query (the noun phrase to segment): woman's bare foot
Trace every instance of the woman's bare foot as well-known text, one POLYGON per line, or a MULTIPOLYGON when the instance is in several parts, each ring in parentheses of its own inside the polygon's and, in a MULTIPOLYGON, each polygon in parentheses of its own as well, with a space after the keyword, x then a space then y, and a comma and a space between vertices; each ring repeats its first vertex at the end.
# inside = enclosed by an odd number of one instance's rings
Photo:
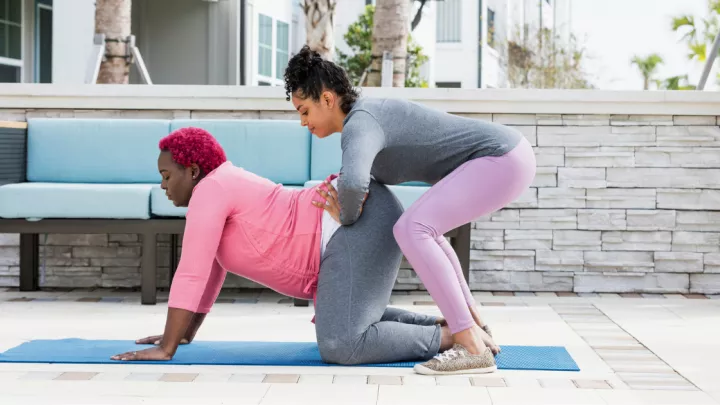
POLYGON ((488 346, 485 343, 483 337, 488 335, 479 326, 475 325, 453 335, 453 342, 461 345, 470 353, 476 355, 482 354, 488 346))
POLYGON ((501 351, 500 347, 495 343, 493 338, 484 330, 487 325, 482 320, 477 309, 473 306, 469 306, 470 311, 474 321, 481 328, 483 336, 483 341, 491 350, 494 355, 498 355, 501 351))
MULTIPOLYGON (((494 356, 501 352, 501 348, 495 343, 493 337, 488 334, 485 329, 488 325, 483 323, 480 317, 478 312, 474 306, 469 306, 470 311, 475 322, 482 330, 482 339, 486 346, 490 348, 494 356)), ((447 321, 443 317, 439 317, 436 319, 436 323, 444 327, 448 326, 447 325, 447 321)))

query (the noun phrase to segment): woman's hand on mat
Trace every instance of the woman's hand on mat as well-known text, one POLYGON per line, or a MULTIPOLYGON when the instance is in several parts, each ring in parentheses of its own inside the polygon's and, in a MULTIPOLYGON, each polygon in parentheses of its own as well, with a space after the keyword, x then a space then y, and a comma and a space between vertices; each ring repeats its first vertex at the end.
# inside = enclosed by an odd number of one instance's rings
POLYGON ((155 346, 150 348, 138 351, 133 351, 120 354, 111 357, 112 360, 127 361, 157 361, 170 360, 172 359, 172 355, 168 353, 160 346, 155 346))
MULTIPOLYGON (((136 340, 135 344, 150 344, 157 345, 161 344, 163 336, 164 335, 154 335, 156 336, 151 336, 141 339, 136 340)), ((189 344, 189 343, 188 339, 184 338, 180 341, 181 346, 183 344, 189 344)))

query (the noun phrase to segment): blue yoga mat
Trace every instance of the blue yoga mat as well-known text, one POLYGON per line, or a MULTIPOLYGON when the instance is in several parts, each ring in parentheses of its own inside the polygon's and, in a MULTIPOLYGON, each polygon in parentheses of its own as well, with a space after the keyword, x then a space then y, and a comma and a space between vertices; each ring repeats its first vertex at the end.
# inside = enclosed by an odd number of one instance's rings
MULTIPOLYGON (((23 343, 0 354, 0 362, 11 363, 69 363, 92 364, 164 364, 187 365, 245 365, 268 366, 336 366, 322 362, 316 342, 309 342, 197 341, 187 345, 181 345, 171 361, 142 361, 126 362, 109 360, 111 356, 134 350, 141 350, 151 345, 136 345, 133 341, 123 340, 103 340, 61 339, 59 340, 35 340, 23 343)), ((552 346, 501 346, 502 352, 495 358, 499 369, 521 370, 580 371, 578 366, 564 347, 552 346)), ((400 362, 396 363, 372 364, 359 365, 369 367, 412 367, 418 362, 400 362)))

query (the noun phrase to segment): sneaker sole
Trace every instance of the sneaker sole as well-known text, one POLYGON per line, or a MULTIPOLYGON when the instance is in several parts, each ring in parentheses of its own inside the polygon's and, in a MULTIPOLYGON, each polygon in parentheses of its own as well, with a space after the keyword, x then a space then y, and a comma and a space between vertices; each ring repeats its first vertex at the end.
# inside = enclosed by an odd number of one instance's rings
POLYGON ((448 375, 471 374, 482 374, 491 373, 497 371, 497 366, 495 366, 484 368, 462 370, 452 371, 439 371, 433 370, 424 366, 420 364, 414 365, 414 371, 419 374, 424 375, 448 375))

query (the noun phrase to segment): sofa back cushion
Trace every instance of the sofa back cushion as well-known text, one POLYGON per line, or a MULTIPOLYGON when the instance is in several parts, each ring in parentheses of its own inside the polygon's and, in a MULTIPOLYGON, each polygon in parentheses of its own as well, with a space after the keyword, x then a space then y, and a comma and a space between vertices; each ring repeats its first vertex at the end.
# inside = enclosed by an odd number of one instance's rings
POLYGON ((182 119, 173 121, 171 125, 171 131, 185 127, 196 127, 204 129, 212 134, 222 146, 229 161, 236 165, 279 184, 290 185, 302 185, 310 179, 310 132, 297 121, 287 120, 254 120, 250 119, 232 120, 218 120, 182 119))
POLYGON ((136 119, 87 119, 65 118, 41 118, 28 120, 27 171, 27 180, 33 182, 88 183, 160 183, 161 179, 157 169, 158 145, 160 139, 169 133, 170 121, 166 120, 136 119))

